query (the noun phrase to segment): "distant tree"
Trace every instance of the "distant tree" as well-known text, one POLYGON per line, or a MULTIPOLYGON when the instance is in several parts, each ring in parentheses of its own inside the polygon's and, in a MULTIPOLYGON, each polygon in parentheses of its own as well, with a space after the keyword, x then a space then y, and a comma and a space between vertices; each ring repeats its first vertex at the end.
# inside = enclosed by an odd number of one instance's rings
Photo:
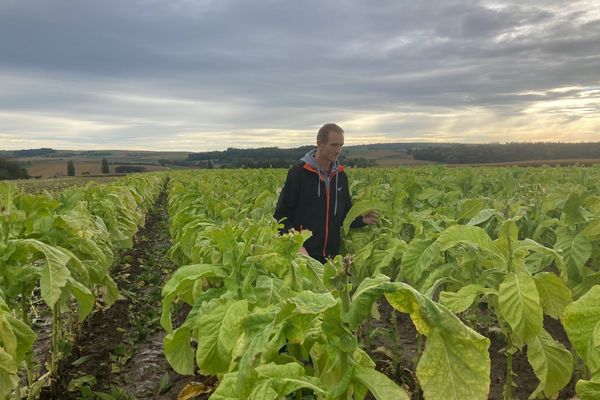
POLYGON ((75 176, 75 166, 72 160, 69 160, 67 164, 67 175, 70 176, 75 176))
POLYGON ((12 151, 12 155, 16 157, 24 157, 43 156, 47 156, 57 152, 55 150, 51 148, 40 148, 38 149, 18 150, 12 151))
POLYGON ((18 163, 0 157, 0 180, 24 179, 28 179, 29 175, 25 169, 20 167, 18 163))
POLYGON ((102 165, 101 172, 104 174, 108 174, 109 172, 109 167, 108 160, 105 158, 103 158, 102 161, 102 165))
POLYGON ((115 168, 115 172, 118 173, 128 173, 145 172, 146 170, 145 168, 141 166, 125 165, 120 165, 115 168))

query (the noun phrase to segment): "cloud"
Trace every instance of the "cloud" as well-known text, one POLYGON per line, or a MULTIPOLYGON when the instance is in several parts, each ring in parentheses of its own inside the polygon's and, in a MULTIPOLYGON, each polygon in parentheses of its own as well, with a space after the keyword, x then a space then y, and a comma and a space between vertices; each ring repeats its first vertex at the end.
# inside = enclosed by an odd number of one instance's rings
POLYGON ((146 0, 90 2, 14 0, 0 3, 0 148, 22 148, 21 143, 62 148, 110 148, 200 150, 250 146, 294 146, 313 143, 316 130, 323 122, 338 121, 348 132, 346 143, 412 140, 478 142, 512 140, 599 140, 600 11, 592 1, 431 1, 408 3, 385 0, 375 4, 365 0, 318 2, 275 2, 268 0, 182 0, 170 1, 146 0))

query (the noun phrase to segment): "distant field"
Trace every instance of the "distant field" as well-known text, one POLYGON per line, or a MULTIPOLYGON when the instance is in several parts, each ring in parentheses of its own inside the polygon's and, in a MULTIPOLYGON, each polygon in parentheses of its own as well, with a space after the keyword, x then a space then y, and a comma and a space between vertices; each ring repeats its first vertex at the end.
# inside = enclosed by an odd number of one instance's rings
POLYGON ((384 167, 405 166, 410 166, 434 164, 436 163, 429 161, 415 160, 411 154, 407 154, 404 150, 369 149, 358 148, 350 150, 345 153, 348 158, 364 158, 368 160, 375 160, 378 166, 384 167))
POLYGON ((35 194, 47 191, 53 193, 60 192, 68 187, 77 186, 84 186, 91 182, 95 182, 102 184, 110 182, 122 178, 119 176, 107 176, 105 177, 72 177, 62 178, 40 179, 19 180, 15 181, 16 185, 26 192, 35 194))
MULTIPOLYGON (((23 162, 30 162, 31 166, 25 165, 29 175, 33 177, 51 178, 56 177, 63 177, 67 176, 67 164, 70 159, 74 162, 76 176, 95 175, 101 175, 101 159, 93 161, 85 158, 74 157, 60 159, 52 158, 30 158, 20 160, 23 162)), ((144 165, 138 165, 144 168, 149 172, 163 170, 167 168, 159 165, 144 165)), ((116 168, 120 164, 109 164, 109 173, 114 173, 116 168)), ((126 164, 132 166, 137 164, 126 164)))
POLYGON ((473 164, 447 164, 448 166, 453 167, 475 166, 496 167, 517 166, 524 167, 547 166, 569 166, 578 165, 587 166, 596 165, 600 164, 600 159, 561 159, 557 160, 541 160, 521 161, 515 162, 495 163, 473 164))

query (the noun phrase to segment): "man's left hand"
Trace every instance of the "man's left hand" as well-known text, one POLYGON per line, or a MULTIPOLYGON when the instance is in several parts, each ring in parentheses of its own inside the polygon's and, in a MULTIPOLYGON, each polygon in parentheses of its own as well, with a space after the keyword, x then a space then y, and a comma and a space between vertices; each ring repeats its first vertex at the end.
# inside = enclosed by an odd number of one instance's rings
POLYGON ((372 211, 367 214, 363 216, 362 217, 363 223, 367 224, 368 225, 373 225, 377 223, 378 221, 378 214, 374 211, 372 211))

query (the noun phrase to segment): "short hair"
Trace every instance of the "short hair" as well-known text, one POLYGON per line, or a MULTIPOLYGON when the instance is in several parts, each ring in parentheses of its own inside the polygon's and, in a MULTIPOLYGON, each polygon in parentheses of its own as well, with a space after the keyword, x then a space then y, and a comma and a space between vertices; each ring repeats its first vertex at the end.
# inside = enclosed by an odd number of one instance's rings
POLYGON ((329 131, 333 131, 344 135, 344 131, 341 127, 334 123, 325 123, 319 130, 317 136, 317 144, 326 143, 328 142, 329 131))

